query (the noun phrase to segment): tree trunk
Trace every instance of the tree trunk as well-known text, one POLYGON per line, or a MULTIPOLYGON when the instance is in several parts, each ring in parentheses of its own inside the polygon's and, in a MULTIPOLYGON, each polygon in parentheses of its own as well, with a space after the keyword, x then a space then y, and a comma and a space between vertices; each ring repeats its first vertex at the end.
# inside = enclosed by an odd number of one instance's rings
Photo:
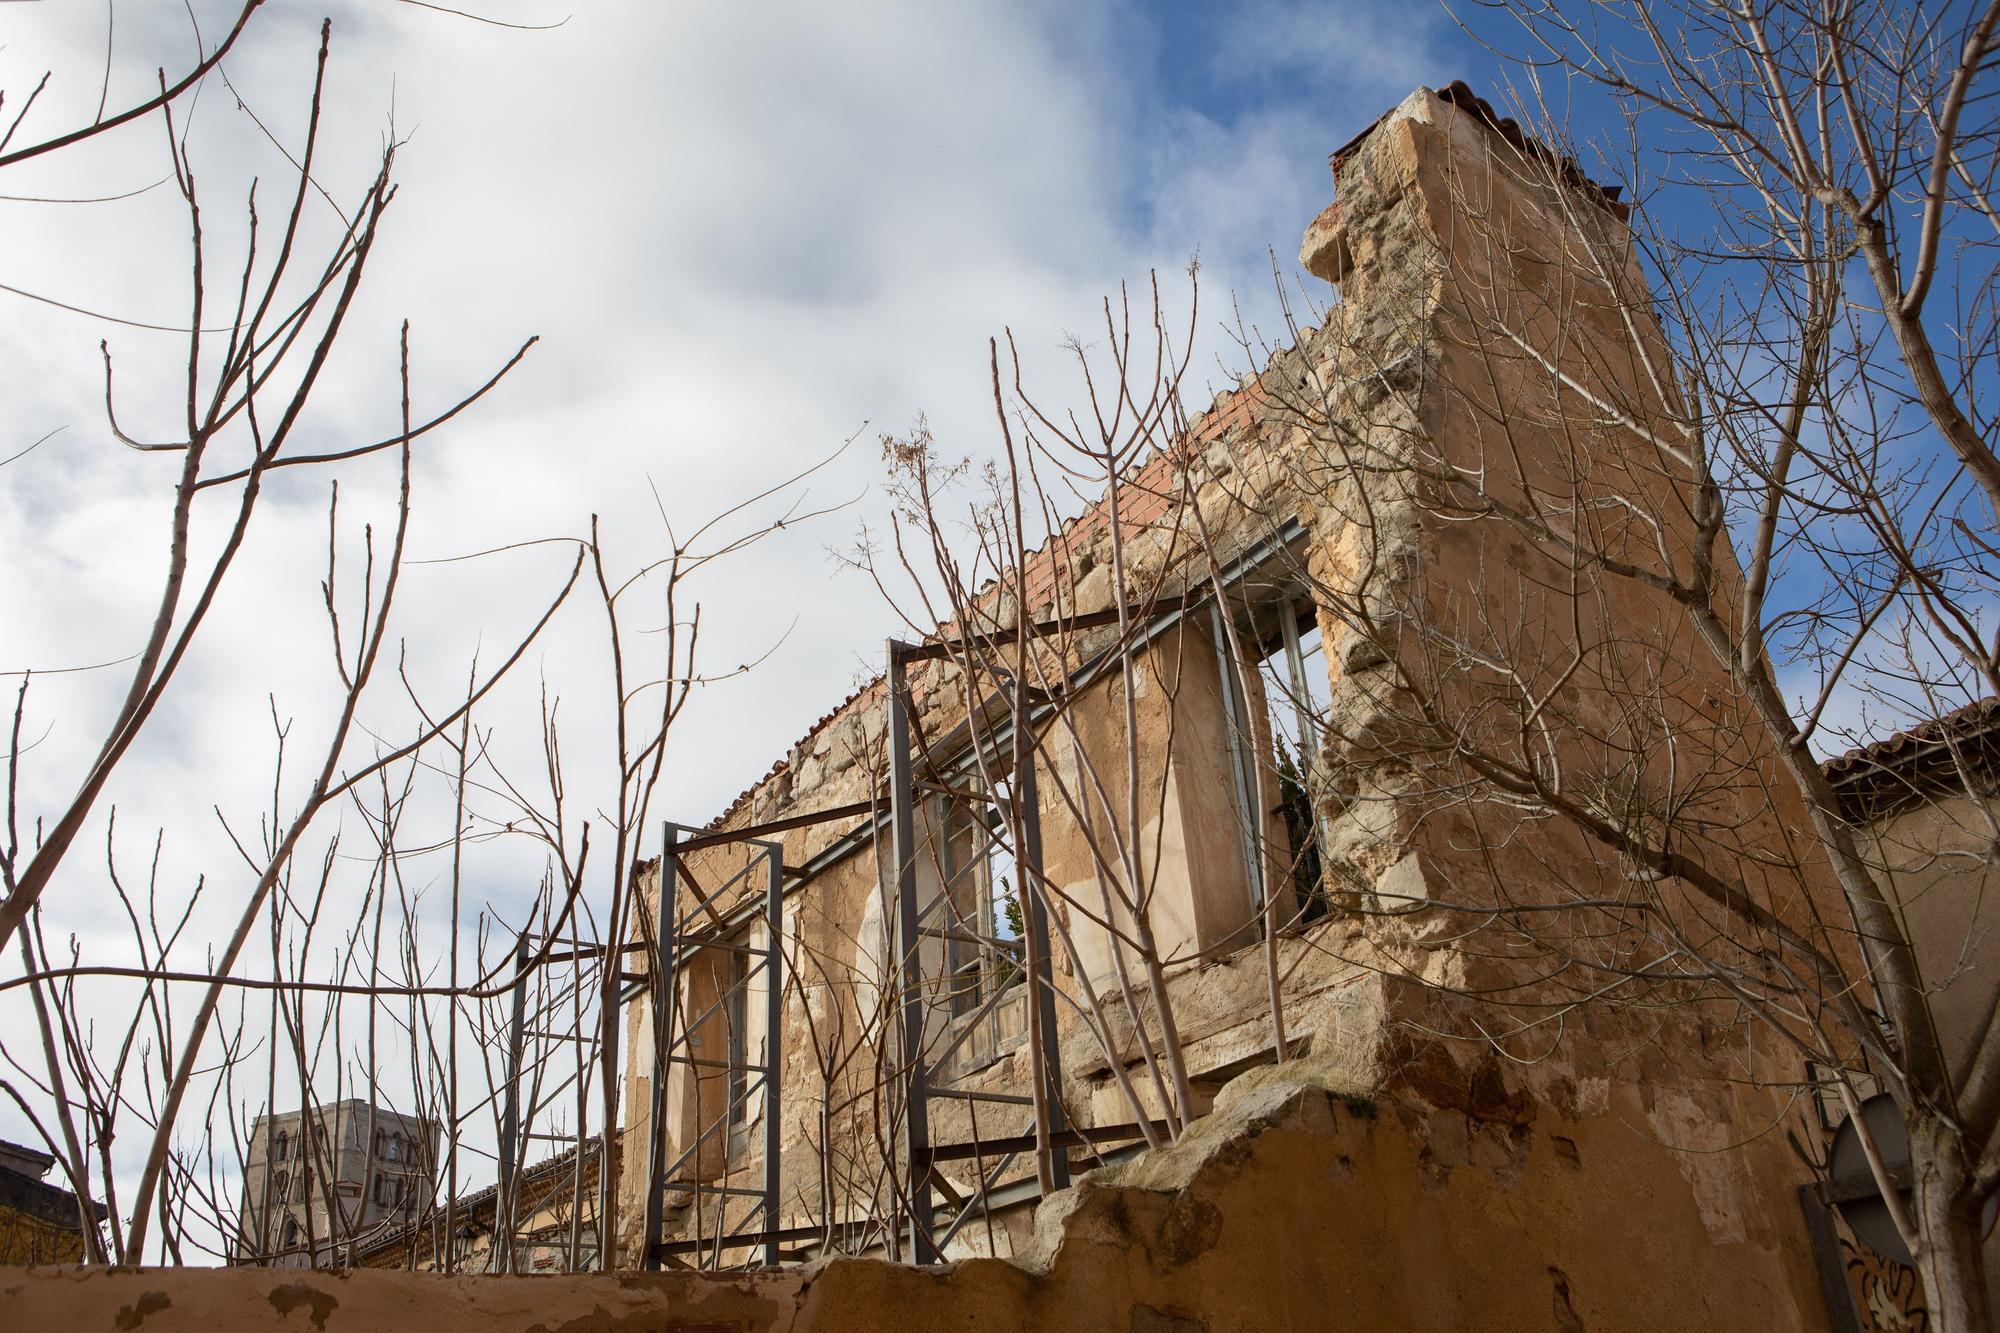
POLYGON ((1970 1171, 1960 1136, 1947 1123, 1917 1113, 1910 1116, 1912 1218, 1922 1233, 1915 1260, 1935 1333, 1986 1333, 1991 1328, 1989 1295, 1984 1272, 1980 1205, 1969 1198, 1970 1171))

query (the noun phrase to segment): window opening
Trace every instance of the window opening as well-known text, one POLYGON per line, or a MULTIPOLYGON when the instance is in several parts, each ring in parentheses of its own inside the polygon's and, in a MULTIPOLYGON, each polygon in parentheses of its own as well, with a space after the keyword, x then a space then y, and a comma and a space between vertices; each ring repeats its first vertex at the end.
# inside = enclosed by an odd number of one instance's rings
POLYGON ((1284 827, 1290 875, 1303 921, 1324 916, 1329 907, 1319 849, 1318 823, 1313 796, 1318 760, 1319 722, 1331 703, 1330 679, 1319 625, 1310 604, 1291 600, 1280 610, 1277 643, 1268 646, 1259 666, 1269 719, 1271 756, 1279 790, 1279 813, 1284 827))
MULTIPOLYGON (((1017 891, 1019 875, 1014 853, 1006 841, 1002 806, 944 798, 946 894, 950 916, 947 932, 947 992, 950 1010, 956 1017, 978 1008, 985 999, 1024 980, 1022 961, 1025 927, 1017 891)), ((996 798, 1003 803, 1008 798, 1003 785, 996 798)))
POLYGON ((1252 653, 1263 706, 1263 728, 1256 727, 1231 659, 1225 629, 1218 613, 1214 625, 1225 696, 1233 723, 1230 736, 1236 795, 1254 901, 1260 910, 1274 887, 1266 878, 1282 872, 1294 892, 1300 920, 1309 921, 1325 915, 1330 905, 1325 886, 1314 797, 1317 786, 1319 722, 1331 701, 1330 677, 1315 609, 1309 599, 1288 592, 1267 605, 1237 631, 1244 652, 1252 653), (1272 846, 1256 848, 1255 837, 1260 822, 1272 846), (1274 799, 1275 805, 1260 814, 1250 803, 1274 799))
POLYGON ((989 799, 941 796, 943 904, 946 919, 939 923, 944 949, 943 1001, 955 1030, 940 1061, 964 1073, 988 1063, 1026 1034, 1025 920, 1020 895, 1020 872, 1006 828, 1007 783, 1001 781, 989 799))
POLYGON ((948 1010, 955 1018, 977 1007, 980 989, 980 945, 970 937, 983 934, 980 928, 983 917, 980 906, 980 828, 966 804, 941 797, 945 829, 946 971, 944 987, 948 1010))
MULTIPOLYGON (((1011 845, 1006 840, 1002 807, 995 805, 988 812, 985 864, 987 936, 995 941, 991 989, 1003 990, 1025 981, 1023 962, 1025 925, 1022 912, 1018 866, 1011 845)), ((1009 799, 1004 784, 998 794, 1001 801, 1009 799)))

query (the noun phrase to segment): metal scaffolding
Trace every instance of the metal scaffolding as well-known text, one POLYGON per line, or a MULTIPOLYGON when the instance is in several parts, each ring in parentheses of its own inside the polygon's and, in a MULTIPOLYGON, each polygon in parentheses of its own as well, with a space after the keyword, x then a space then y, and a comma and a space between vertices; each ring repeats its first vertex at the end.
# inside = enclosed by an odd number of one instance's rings
MULTIPOLYGON (((663 1255, 666 1192, 671 1189, 717 1200, 711 1267, 722 1267, 724 1253, 742 1243, 741 1233, 761 1235, 762 1263, 778 1264, 780 1156, 783 848, 780 842, 746 838, 737 840, 757 849, 740 870, 706 893, 686 869, 681 826, 666 823, 648 992, 651 1003, 652 1051, 643 1260, 648 1268, 658 1268, 663 1255), (727 1158, 735 1125, 747 1123, 750 1100, 761 1091, 764 1145, 760 1186, 751 1188, 702 1180, 702 1151, 712 1145, 727 1158), (713 1117, 695 1125, 692 1138, 671 1161, 666 1159, 668 1079, 677 1066, 699 1085, 705 1076, 723 1078, 723 1104, 713 1117), (720 909, 736 886, 753 882, 760 867, 763 872, 764 948, 726 934, 720 909), (723 953, 727 972, 714 1002, 695 1015, 691 997, 681 996, 684 967, 698 955, 723 953), (754 980, 764 978, 764 1050, 761 1060, 753 1061, 743 1029, 754 980), (718 1017, 729 1028, 722 1061, 695 1054, 701 1028, 718 1017), (731 1199, 753 1199, 750 1211, 731 1222, 728 1209, 731 1199), (679 887, 685 879, 693 899, 683 912, 679 887), (689 929, 697 915, 710 920, 708 929, 689 929)), ((697 1235, 691 1245, 706 1248, 705 1239, 697 1235)))
MULTIPOLYGON (((914 719, 906 680, 911 663, 954 658, 961 645, 945 641, 914 646, 891 639, 886 643, 886 714, 890 763, 886 790, 874 798, 734 829, 698 832, 667 824, 649 989, 654 1031, 643 1262, 656 1269, 668 1255, 695 1254, 703 1267, 722 1267, 725 1253, 759 1248, 764 1265, 777 1264, 783 1243, 845 1243, 900 1232, 916 1262, 937 1262, 954 1236, 974 1217, 1070 1184, 1069 1150, 1140 1141, 1149 1129, 1137 1124, 1072 1127, 1061 1102, 1061 1066, 1032 730, 1055 706, 1052 697, 1037 694, 1024 716, 1006 712, 991 724, 988 746, 1011 745, 1010 794, 1018 837, 1013 851, 1022 881, 1023 941, 1036 1060, 1034 1096, 947 1086, 936 1075, 998 995, 988 998, 938 1055, 924 1050, 933 993, 946 979, 925 976, 923 942, 963 936, 928 919, 947 895, 919 901, 917 807, 922 788, 966 795, 949 784, 979 758, 961 743, 975 739, 972 719, 925 745, 926 763, 913 760, 914 719), (827 1218, 812 1226, 779 1226, 782 899, 887 830, 891 849, 893 936, 895 1090, 900 1096, 902 1187, 893 1217, 827 1218), (764 907, 768 946, 758 967, 769 972, 764 1063, 702 1060, 688 1050, 690 1033, 708 1013, 676 1026, 685 966, 719 937, 724 918, 715 905, 760 862, 767 875, 764 907), (719 1127, 710 1122, 672 1163, 665 1160, 666 1076, 675 1067, 728 1071, 746 1090, 767 1089, 762 1189, 752 1190, 673 1180, 719 1127), (1034 1132, 962 1143, 936 1143, 932 1136, 931 1102, 938 1097, 1035 1109, 1034 1132), (664 1240, 665 1198, 669 1188, 756 1199, 756 1229, 719 1227, 715 1237, 664 1240), (762 849, 747 868, 711 893, 693 881, 684 858, 699 849, 741 843, 762 849), (867 817, 798 867, 785 867, 776 835, 829 821, 867 817), (1022 1154, 1047 1155, 1047 1178, 1003 1184, 1001 1179, 1022 1154), (955 1161, 973 1161, 975 1186, 965 1197, 940 1177, 939 1165, 955 1161), (715 923, 707 932, 688 933, 687 922, 699 912, 715 923), (689 911, 680 910, 679 883, 694 894, 689 911), (940 1224, 940 1197, 956 1212, 940 1224)), ((1135 641, 1142 648, 1189 615, 1211 606, 1212 593, 1200 591, 1158 600, 1149 609, 1135 641)), ((1229 563, 1222 580, 1229 585, 1299 537, 1293 522, 1229 563)), ((1117 623, 1118 611, 1097 611, 1026 626, 1026 638, 1069 633, 1117 623)), ((1101 653, 1075 668, 1065 688, 1089 684, 1110 660, 1101 653)), ((1015 641, 1014 631, 987 635, 990 645, 1015 641)), ((726 918, 731 928, 748 919, 739 908, 726 918)))
MULTIPOLYGON (((940 1088, 933 1071, 953 1050, 932 1058, 922 1049, 934 979, 923 975, 921 941, 948 933, 924 923, 942 899, 917 903, 914 814, 917 797, 905 679, 908 662, 945 655, 943 646, 915 647, 891 641, 888 652, 891 773, 885 800, 860 802, 738 830, 701 832, 666 824, 647 993, 652 1021, 652 1051, 643 1262, 657 1269, 669 1255, 694 1254, 703 1267, 723 1267, 725 1254, 755 1248, 766 1266, 778 1263, 781 1243, 826 1238, 829 1226, 779 1226, 783 894, 810 881, 820 864, 793 871, 788 884, 781 843, 764 835, 867 814, 890 828, 894 860, 897 1058, 911 1253, 920 1262, 935 1261, 956 1232, 987 1206, 990 1189, 1019 1157, 1044 1142, 1051 1148, 1051 1187, 1068 1186, 1068 1148, 1137 1135, 1136 1131, 1071 1132, 1060 1102, 1060 1065, 1033 764, 1023 764, 1014 784, 1022 831, 1016 857, 1023 873, 1024 957, 1032 984, 1044 1115, 1034 1134, 982 1143, 935 1145, 930 1136, 928 1106, 938 1094, 1019 1106, 1035 1102, 1027 1096, 940 1088), (765 948, 701 1014, 687 1015, 687 968, 705 949, 743 950, 724 935, 742 925, 744 914, 725 898, 760 867, 764 874, 765 948), (702 1148, 726 1137, 733 1112, 759 1089, 765 1093, 762 1186, 758 1190, 699 1181, 702 1148), (728 1011, 731 994, 767 974, 764 1059, 752 1063, 735 1042, 723 1061, 694 1054, 693 1037, 704 1021, 728 1011), (694 1128, 692 1139, 670 1160, 667 1155, 668 1083, 674 1068, 723 1076, 731 1092, 719 1114, 694 1128), (715 1236, 665 1239, 666 1198, 673 1189, 721 1200, 715 1236), (710 891, 695 881, 686 859, 694 851, 740 842, 759 849, 744 868, 710 891), (936 1172, 940 1161, 978 1160, 980 1186, 939 1231, 936 1172), (727 1223, 726 1205, 731 1198, 756 1199, 754 1210, 727 1223), (1001 1159, 990 1172, 982 1169, 987 1155, 1001 1159)), ((829 1224, 835 1233, 868 1233, 884 1225, 875 1218, 829 1224)))
MULTIPOLYGON (((940 1235, 936 1215, 936 1169, 942 1159, 931 1139, 928 1103, 940 1092, 931 1075, 999 999, 998 993, 986 999, 952 1044, 934 1059, 924 1049, 930 990, 922 965, 921 946, 925 938, 945 938, 954 932, 927 924, 927 918, 949 899, 944 893, 921 905, 917 885, 916 791, 911 754, 911 724, 906 675, 908 662, 942 655, 937 649, 888 641, 887 715, 890 752, 889 798, 896 909, 896 953, 901 981, 899 1038, 911 1253, 918 1263, 936 1262, 953 1235, 986 1205, 986 1196, 1023 1149, 1007 1150, 940 1235)), ((1041 1105, 1045 1113, 1036 1134, 1050 1144, 1068 1128, 1060 1099, 1060 1064, 1049 953, 1037 793, 1032 758, 1012 778, 1021 831, 1016 856, 1023 873, 1026 954, 1041 1056, 1034 1074, 1041 1084, 1039 1098, 967 1089, 949 1089, 953 1098, 1009 1105, 1041 1105)), ((1051 1152, 1052 1189, 1069 1184, 1067 1151, 1051 1152)))

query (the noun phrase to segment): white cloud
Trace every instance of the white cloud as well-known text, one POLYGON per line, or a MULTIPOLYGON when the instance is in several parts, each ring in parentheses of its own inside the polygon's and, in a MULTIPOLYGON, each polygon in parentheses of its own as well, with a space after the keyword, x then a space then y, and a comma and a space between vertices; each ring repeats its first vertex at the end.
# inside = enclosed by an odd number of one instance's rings
POLYGON ((1229 18, 1221 24, 1213 62, 1220 75, 1283 85, 1288 77, 1305 80, 1310 88, 1345 85, 1395 97, 1419 85, 1447 81, 1456 72, 1438 69, 1436 53, 1450 18, 1444 10, 1370 0, 1308 0, 1304 3, 1287 3, 1283 0, 1254 0, 1232 8, 1229 18))
MULTIPOLYGON (((863 496, 857 507, 722 566, 701 588, 711 663, 733 664, 790 635, 753 678, 705 690, 678 736, 659 813, 698 823, 754 778, 877 657, 895 622, 872 589, 825 558, 879 507, 873 435, 927 414, 947 449, 978 454, 993 447, 985 339, 1009 325, 1044 368, 1068 329, 1090 334, 1104 293, 1204 255, 1202 381, 1228 345, 1214 333, 1232 287, 1268 311, 1267 246, 1285 258, 1329 191, 1324 154, 1404 92, 1427 39, 1424 26, 1369 24, 1366 51, 1347 12, 1263 5, 1222 28, 1213 59, 1239 79, 1285 76, 1228 111, 1190 106, 1150 81, 1161 36, 1144 10, 1017 5, 597 3, 547 33, 506 30, 379 0, 336 5, 320 178, 343 208, 359 196, 393 122, 401 185, 347 339, 316 396, 299 447, 342 447, 395 429, 395 329, 410 319, 419 417, 478 382, 533 333, 544 341, 489 400, 420 449, 412 553, 424 559, 583 530, 599 514, 617 567, 631 569, 664 549, 653 491, 682 525, 862 437, 812 488, 815 499, 863 496)), ((165 439, 183 412, 182 341, 0 295, 0 458, 60 425, 64 432, 0 474, 0 670, 82 665, 132 652, 152 614, 174 458, 123 450, 104 427, 98 339, 111 339, 126 429, 165 439)), ((276 483, 206 635, 112 793, 134 856, 164 827, 170 888, 213 877, 194 929, 223 936, 249 886, 219 835, 215 807, 252 832, 269 801, 272 695, 302 757, 325 726, 330 673, 318 588, 326 545, 324 476, 276 483)), ((0 282, 130 320, 171 325, 186 318, 186 218, 170 183, 118 204, 0 204, 0 282)), ((401 593, 412 672, 434 700, 458 688, 474 649, 490 664, 533 615, 569 558, 550 546, 477 563, 411 566, 401 593)), ((537 674, 561 690, 578 814, 602 808, 607 697, 598 617, 579 604, 531 656, 526 673, 487 716, 517 772, 535 763, 537 674)), ((219 81, 193 107, 191 136, 218 294, 245 238, 241 204, 255 175, 266 255, 284 211, 285 161, 219 81)), ((79 6, 23 6, 10 13, 0 79, 13 109, 45 66, 56 74, 15 145, 94 114, 103 59, 102 13, 79 6)), ((273 0, 225 67, 246 105, 288 149, 299 146, 320 9, 273 0)), ((76 783, 124 686, 114 670, 38 681, 24 809, 52 810, 76 783)), ((0 194, 104 194, 143 186, 167 173, 157 119, 3 174, 0 194)), ((144 96, 157 66, 183 67, 192 43, 173 7, 120 7, 110 107, 144 96)), ((51 928, 111 950, 125 928, 107 911, 100 853, 76 855, 49 901, 51 928)), ((340 472, 348 549, 364 515, 387 524, 394 468, 386 455, 340 472)), ((533 867, 495 852, 474 873, 517 910, 533 867)), ((319 254, 338 225, 333 208, 311 200, 304 253, 319 254)), ((529 21, 561 15, 562 5, 492 5, 483 10, 529 21)), ((20 1033, 19 992, 0 1000, 0 1031, 20 1033)), ((229 4, 196 5, 211 41, 229 4)), ((387 701, 368 720, 388 728, 407 720, 387 701)), ((0 1109, 0 1136, 26 1132, 0 1109)))

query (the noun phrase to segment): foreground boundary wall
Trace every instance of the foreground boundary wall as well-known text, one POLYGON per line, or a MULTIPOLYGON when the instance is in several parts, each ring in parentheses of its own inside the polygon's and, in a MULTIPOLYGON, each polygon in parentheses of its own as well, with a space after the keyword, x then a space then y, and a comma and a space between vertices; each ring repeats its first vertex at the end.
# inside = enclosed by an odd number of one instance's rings
POLYGON ((1806 1257, 1785 1241, 1790 1229, 1768 1192, 1722 1193, 1646 1132, 1646 1108, 1618 1103, 1580 1122, 1543 1116, 1527 1124, 1440 1117, 1417 1106, 1373 1103, 1292 1078, 1242 1079, 1181 1143, 1098 1173, 1043 1203, 1036 1221, 1041 1255, 1025 1264, 978 1258, 926 1269, 861 1258, 735 1277, 683 1273, 532 1277, 444 1276, 372 1270, 333 1272, 55 1267, 0 1269, 0 1328, 15 1333, 363 1333, 846 1333, 850 1330, 1019 1330, 1190 1333, 1283 1329, 1404 1330, 1776 1330, 1825 1327, 1806 1257))

